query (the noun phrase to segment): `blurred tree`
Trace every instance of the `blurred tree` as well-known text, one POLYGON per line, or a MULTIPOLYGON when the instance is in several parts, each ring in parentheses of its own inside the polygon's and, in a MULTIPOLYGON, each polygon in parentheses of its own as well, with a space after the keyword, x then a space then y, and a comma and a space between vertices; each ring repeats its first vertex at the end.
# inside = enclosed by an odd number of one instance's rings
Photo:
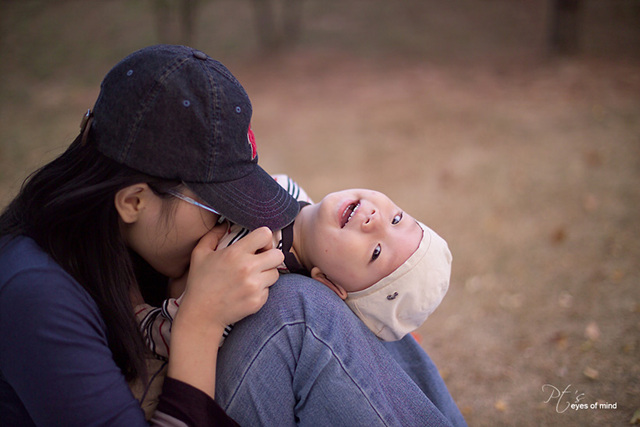
MULTIPOLYGON (((258 44, 263 51, 272 52, 292 46, 299 40, 302 22, 302 6, 303 0, 252 0, 258 44)), ((201 2, 197 0, 152 0, 155 16, 157 37, 161 43, 178 43, 189 45, 195 40, 195 18, 201 2)))
POLYGON ((271 52, 279 50, 294 45, 298 40, 300 36, 302 21, 302 0, 252 0, 254 7, 254 14, 259 45, 264 50, 271 52))
POLYGON ((580 47, 579 44, 583 0, 553 0, 553 6, 551 12, 552 13, 550 31, 550 45, 552 52, 564 55, 577 53, 580 47))
POLYGON ((152 0, 156 19, 156 30, 160 43, 178 43, 186 45, 190 45, 194 41, 195 31, 195 21, 196 11, 198 4, 198 0, 152 0))

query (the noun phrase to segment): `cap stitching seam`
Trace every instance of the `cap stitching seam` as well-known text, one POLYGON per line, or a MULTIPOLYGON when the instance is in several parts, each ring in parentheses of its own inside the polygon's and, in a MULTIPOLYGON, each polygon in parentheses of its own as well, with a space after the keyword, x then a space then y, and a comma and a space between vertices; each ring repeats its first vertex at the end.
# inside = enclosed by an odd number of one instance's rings
POLYGON ((141 108, 139 109, 133 122, 132 128, 127 141, 122 152, 120 161, 124 163, 126 158, 128 158, 130 150, 140 131, 140 125, 151 106, 158 95, 168 77, 185 64, 188 58, 183 58, 166 67, 164 71, 160 75, 141 104, 141 108))
POLYGON ((212 131, 208 136, 207 144, 210 149, 210 157, 207 162, 206 181, 212 181, 215 169, 215 163, 218 155, 215 142, 219 136, 219 127, 216 118, 220 114, 219 99, 219 91, 211 72, 207 69, 205 69, 205 63, 199 65, 204 69, 209 85, 210 93, 213 95, 212 108, 207 112, 209 121, 214 124, 212 131))

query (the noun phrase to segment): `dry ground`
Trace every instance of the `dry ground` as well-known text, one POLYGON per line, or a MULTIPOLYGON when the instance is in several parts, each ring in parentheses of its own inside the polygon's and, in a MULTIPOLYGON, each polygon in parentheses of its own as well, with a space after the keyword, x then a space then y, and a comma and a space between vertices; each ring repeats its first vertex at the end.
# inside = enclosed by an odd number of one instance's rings
MULTIPOLYGON (((450 244, 455 259, 451 287, 442 305, 419 331, 423 345, 437 365, 471 426, 627 426, 640 405, 640 62, 638 55, 605 55, 607 48, 594 42, 592 51, 569 59, 548 58, 536 48, 520 53, 518 43, 540 44, 541 35, 523 37, 526 22, 539 27, 546 12, 531 6, 514 14, 515 24, 499 27, 493 38, 461 33, 440 35, 438 46, 424 32, 394 32, 377 51, 365 43, 364 24, 335 3, 313 23, 314 34, 332 34, 333 44, 309 37, 299 49, 271 57, 249 55, 251 47, 241 46, 234 56, 232 46, 201 42, 209 53, 216 49, 247 89, 254 103, 254 126, 262 165, 272 173, 284 172, 296 178, 316 200, 329 191, 358 186, 378 189, 390 195, 400 206, 438 231, 450 244), (592 404, 611 403, 616 409, 565 409, 568 403, 592 404), (449 45, 464 46, 459 55, 443 55, 449 45), (342 36, 346 44, 337 49, 335 41, 342 36), (488 49, 502 41, 503 49, 488 49)), ((146 32, 132 43, 120 33, 143 25, 128 15, 115 29, 90 23, 127 10, 123 2, 106 2, 85 11, 75 28, 52 31, 51 27, 79 14, 71 1, 54 10, 27 17, 29 10, 12 3, 12 34, 4 37, 2 72, 0 120, 0 201, 6 202, 27 170, 58 153, 75 135, 82 112, 94 102, 100 77, 115 60, 132 49, 154 41, 146 32), (91 39, 97 35, 115 37, 117 49, 91 39), (57 55, 69 55, 73 64, 59 60, 57 55), (40 69, 29 69, 30 60, 41 65, 40 69), (87 34, 86 44, 73 35, 87 34), (45 29, 38 37, 33 24, 45 29), (61 39, 64 43, 50 43, 46 38, 61 39)), ((438 31, 476 23, 469 31, 490 28, 484 8, 472 20, 453 6, 445 6, 438 31)), ((404 9, 398 23, 420 9, 419 2, 409 2, 415 9, 404 9)), ((509 12, 509 1, 480 2, 509 12)), ((384 11, 366 16, 379 24, 384 11)), ((423 2, 430 11, 438 11, 438 2, 423 2)), ((457 1, 450 5, 469 6, 472 2, 457 1)))
POLYGON ((254 127, 260 133, 264 167, 293 175, 317 198, 330 191, 356 185, 377 188, 392 196, 398 204, 440 232, 449 241, 455 257, 451 289, 444 302, 420 330, 423 345, 436 362, 470 425, 625 425, 640 406, 640 264, 640 101, 640 67, 621 64, 575 61, 503 66, 498 69, 481 65, 436 67, 392 61, 386 64, 333 57, 297 55, 243 76, 259 112, 254 127), (563 411, 567 404, 576 402, 583 403, 616 403, 617 409, 563 411), (286 78, 279 76, 283 61, 288 71, 286 78), (561 400, 550 396, 568 390, 561 400))

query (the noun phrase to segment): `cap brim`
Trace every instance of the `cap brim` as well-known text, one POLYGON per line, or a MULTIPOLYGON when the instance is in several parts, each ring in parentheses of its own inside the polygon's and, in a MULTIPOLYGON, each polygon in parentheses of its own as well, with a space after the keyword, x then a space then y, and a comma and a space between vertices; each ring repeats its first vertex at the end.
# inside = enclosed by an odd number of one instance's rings
POLYGON ((256 166, 251 174, 233 181, 218 183, 198 183, 186 182, 185 184, 208 205, 219 212, 229 220, 251 230, 264 226, 268 227, 272 230, 282 229, 294 220, 299 211, 298 202, 264 170, 260 166, 256 166))

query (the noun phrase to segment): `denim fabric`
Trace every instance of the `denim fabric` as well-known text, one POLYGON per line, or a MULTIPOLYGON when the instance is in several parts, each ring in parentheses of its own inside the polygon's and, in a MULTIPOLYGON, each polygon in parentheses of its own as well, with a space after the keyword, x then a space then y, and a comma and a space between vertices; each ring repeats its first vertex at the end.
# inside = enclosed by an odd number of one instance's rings
POLYGON ((325 426, 430 426, 467 425, 432 362, 411 336, 397 342, 383 343, 350 311, 346 304, 324 285, 303 276, 283 275, 271 289, 268 301, 258 313, 237 323, 219 353, 217 379, 216 399, 232 418, 244 426, 287 426, 292 425, 325 426))

